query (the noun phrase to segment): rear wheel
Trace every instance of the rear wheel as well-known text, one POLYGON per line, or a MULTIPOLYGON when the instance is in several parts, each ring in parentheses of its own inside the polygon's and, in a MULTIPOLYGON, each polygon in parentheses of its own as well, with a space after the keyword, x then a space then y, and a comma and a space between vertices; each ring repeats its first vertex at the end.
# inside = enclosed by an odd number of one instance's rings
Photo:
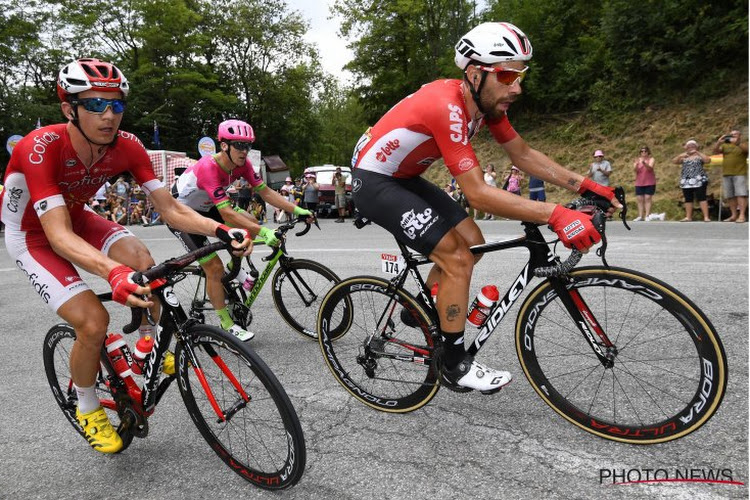
POLYGON ((206 441, 222 460, 235 472, 248 481, 264 489, 282 489, 294 485, 303 475, 306 459, 306 452, 303 432, 296 413, 285 391, 272 372, 251 348, 220 329, 204 325, 195 325, 185 332, 185 341, 178 343, 175 354, 180 391, 190 416, 206 441))
MULTIPOLYGON (((220 321, 210 301, 206 291, 206 279, 203 270, 198 266, 188 266, 181 271, 185 277, 174 284, 173 290, 189 317, 196 319, 202 323, 216 326, 220 326, 220 321)), ((242 328, 247 328, 252 322, 252 314, 249 308, 244 304, 245 294, 240 285, 233 279, 225 288, 225 295, 229 300, 227 307, 234 322, 242 328)))
MULTIPOLYGON (((336 274, 328 268, 316 262, 304 259, 291 259, 286 263, 282 264, 273 277, 272 296, 277 309, 282 317, 294 330, 307 337, 313 339, 317 338, 316 322, 321 301, 327 292, 340 280, 336 274)), ((330 333, 334 335, 346 329, 347 324, 343 321, 330 333)), ((341 307, 346 307, 350 302, 346 301, 341 307)), ((345 315, 341 318, 349 318, 345 315)))
POLYGON ((413 411, 427 404, 439 389, 434 339, 431 332, 437 330, 433 322, 413 297, 405 290, 393 290, 387 281, 374 277, 354 277, 338 283, 323 299, 318 320, 319 341, 325 362, 338 382, 354 397, 370 407, 383 411, 398 413, 413 411), (417 327, 409 327, 401 321, 401 309, 406 309, 417 327), (340 331, 342 325, 348 325, 344 331, 340 331))
POLYGON ((637 444, 652 444, 673 440, 684 436, 704 425, 718 409, 726 389, 727 365, 723 347, 711 323, 693 303, 678 291, 653 277, 627 269, 590 267, 573 271, 566 291, 585 313, 584 329, 601 351, 611 358, 611 366, 604 366, 566 308, 551 281, 545 281, 532 292, 521 307, 516 327, 516 350, 526 376, 541 398, 564 418, 586 431, 606 439, 637 444), (600 331, 604 332, 612 345, 601 342, 600 331))
MULTIPOLYGON (((76 338, 75 331, 69 324, 58 324, 51 328, 46 335, 43 348, 43 358, 47 379, 54 396, 59 406, 66 418, 81 436, 85 438, 83 430, 76 419, 77 395, 70 373, 70 353, 76 338)), ((123 447, 120 452, 124 451, 132 442, 133 434, 131 430, 124 427, 121 422, 116 407, 117 390, 112 388, 108 382, 102 366, 96 378, 95 388, 101 404, 105 409, 111 423, 117 430, 123 442, 123 447)))

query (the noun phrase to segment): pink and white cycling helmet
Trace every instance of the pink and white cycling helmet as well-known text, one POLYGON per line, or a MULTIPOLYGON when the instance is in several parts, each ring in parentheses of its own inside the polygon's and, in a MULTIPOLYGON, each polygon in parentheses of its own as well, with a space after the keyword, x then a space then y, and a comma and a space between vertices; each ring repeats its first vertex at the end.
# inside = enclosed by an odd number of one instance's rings
POLYGON ((128 81, 119 69, 113 64, 93 58, 83 58, 72 62, 63 67, 59 73, 57 83, 57 93, 60 101, 66 101, 73 95, 89 90, 108 92, 121 92, 126 98, 130 89, 128 81))
POLYGON ((532 58, 533 52, 532 46, 527 36, 518 28, 511 23, 503 22, 486 22, 476 26, 462 37, 455 46, 455 63, 461 70, 465 70, 468 64, 473 61, 489 66, 497 63, 511 61, 528 61, 532 58))
POLYGON ((218 131, 218 141, 231 141, 254 142, 255 138, 253 128, 245 121, 231 119, 233 120, 227 120, 219 124, 218 131))

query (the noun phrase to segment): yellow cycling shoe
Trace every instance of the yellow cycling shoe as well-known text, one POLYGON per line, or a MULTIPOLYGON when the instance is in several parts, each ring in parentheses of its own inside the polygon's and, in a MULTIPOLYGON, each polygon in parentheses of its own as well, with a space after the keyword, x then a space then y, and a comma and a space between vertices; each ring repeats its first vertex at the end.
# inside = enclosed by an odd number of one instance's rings
POLYGON ((166 351, 164 355, 163 362, 163 374, 170 376, 175 374, 175 359, 174 354, 170 351, 166 351))
POLYGON ((104 409, 100 406, 96 410, 82 415, 77 408, 76 413, 76 418, 84 431, 85 437, 91 446, 97 451, 104 453, 116 453, 123 448, 123 442, 113 426, 112 426, 104 409))

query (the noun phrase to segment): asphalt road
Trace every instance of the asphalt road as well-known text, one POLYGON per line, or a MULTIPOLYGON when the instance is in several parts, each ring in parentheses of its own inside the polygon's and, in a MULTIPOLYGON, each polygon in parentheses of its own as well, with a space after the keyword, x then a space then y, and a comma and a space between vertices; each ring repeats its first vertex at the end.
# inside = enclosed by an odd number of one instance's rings
MULTIPOLYGON (((176 388, 166 395, 150 422, 151 434, 118 456, 104 456, 91 450, 62 416, 47 385, 41 354, 43 335, 58 319, 42 302, 8 256, 3 244, 0 250, 0 490, 0 498, 108 498, 232 498, 445 499, 650 498, 687 499, 748 497, 748 225, 651 222, 636 224, 632 232, 610 225, 609 264, 633 268, 653 275, 677 287, 697 303, 714 323, 728 353, 729 385, 722 407, 704 428, 676 442, 646 447, 614 443, 594 437, 565 422, 539 399, 524 378, 514 352, 511 320, 505 321, 483 349, 480 358, 490 366, 510 370, 517 380, 498 395, 457 394, 443 389, 427 407, 405 416, 379 413, 353 400, 335 381, 324 364, 317 344, 296 334, 279 319, 267 289, 260 294, 252 329, 258 334, 251 344, 277 374, 297 409, 307 440, 307 469, 297 486, 278 494, 259 490, 232 473, 210 450, 190 420, 176 388), (719 471, 720 476, 746 485, 691 483, 617 485, 599 478, 610 473, 646 476, 646 469, 680 470, 719 471)), ((380 274, 380 252, 397 248, 390 237, 377 227, 356 230, 351 224, 334 224, 332 218, 303 238, 292 238, 288 246, 292 255, 319 260, 344 277, 360 274, 380 274)), ((492 282, 504 291, 524 262, 524 250, 486 257, 476 269, 473 290, 492 282)), ((181 253, 179 245, 164 227, 134 228, 158 261, 181 253)), ((520 226, 510 221, 479 222, 488 240, 520 235, 520 226)), ((110 306, 115 331, 127 322, 125 308, 110 306)), ((96 291, 106 291, 107 283, 97 278, 88 281, 96 291)), ((595 257, 587 256, 583 263, 594 263, 595 257)))

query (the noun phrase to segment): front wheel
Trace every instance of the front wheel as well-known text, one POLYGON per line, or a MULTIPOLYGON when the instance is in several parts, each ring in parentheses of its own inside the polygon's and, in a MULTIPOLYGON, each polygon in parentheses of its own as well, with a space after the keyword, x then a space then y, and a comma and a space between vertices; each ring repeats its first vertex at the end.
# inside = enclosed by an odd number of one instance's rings
POLYGON ((190 416, 206 441, 222 460, 235 472, 248 481, 261 488, 275 490, 293 486, 301 477, 305 469, 306 451, 303 432, 296 413, 284 389, 269 368, 251 348, 218 328, 204 325, 196 325, 186 330, 184 340, 178 343, 175 354, 180 391, 190 416))
POLYGON ((388 282, 380 278, 363 276, 350 278, 337 284, 323 299, 318 319, 319 342, 325 362, 336 379, 351 395, 368 406, 381 411, 399 413, 416 410, 430 401, 439 390, 436 344, 431 332, 436 331, 435 323, 411 295, 404 290, 392 288, 388 282), (401 321, 401 309, 406 309, 416 327, 408 326, 401 321), (349 325, 344 331, 340 331, 340 325, 349 325))
MULTIPOLYGON (((68 324, 59 324, 52 327, 45 337, 43 348, 43 360, 49 385, 57 402, 65 417, 80 435, 85 439, 85 435, 76 417, 77 395, 70 373, 70 355, 76 336, 74 329, 68 324)), ((116 429, 123 442, 123 448, 118 453, 124 451, 131 443, 134 436, 132 430, 124 426, 120 420, 118 410, 117 397, 113 392, 118 390, 108 382, 104 367, 100 365, 100 369, 96 376, 95 389, 101 404, 104 408, 112 424, 116 429)))
MULTIPOLYGON (((325 294, 340 280, 336 274, 328 268, 314 261, 303 259, 292 259, 282 264, 273 277, 272 295, 276 307, 282 317, 294 330, 307 337, 313 339, 317 339, 316 322, 320 303, 325 294)), ((337 326, 339 331, 343 331, 347 326, 345 322, 337 326)))
POLYGON ((726 355, 716 331, 700 309, 674 288, 648 275, 621 268, 588 267, 573 271, 565 291, 584 315, 579 325, 573 320, 552 281, 547 280, 534 289, 521 307, 516 326, 516 350, 525 375, 540 397, 561 416, 586 431, 606 439, 636 444, 652 444, 678 439, 699 428, 717 411, 725 392, 727 381, 726 355), (594 351, 595 347, 606 354, 612 361, 603 363, 594 351), (598 346, 592 347, 586 335, 598 346))

